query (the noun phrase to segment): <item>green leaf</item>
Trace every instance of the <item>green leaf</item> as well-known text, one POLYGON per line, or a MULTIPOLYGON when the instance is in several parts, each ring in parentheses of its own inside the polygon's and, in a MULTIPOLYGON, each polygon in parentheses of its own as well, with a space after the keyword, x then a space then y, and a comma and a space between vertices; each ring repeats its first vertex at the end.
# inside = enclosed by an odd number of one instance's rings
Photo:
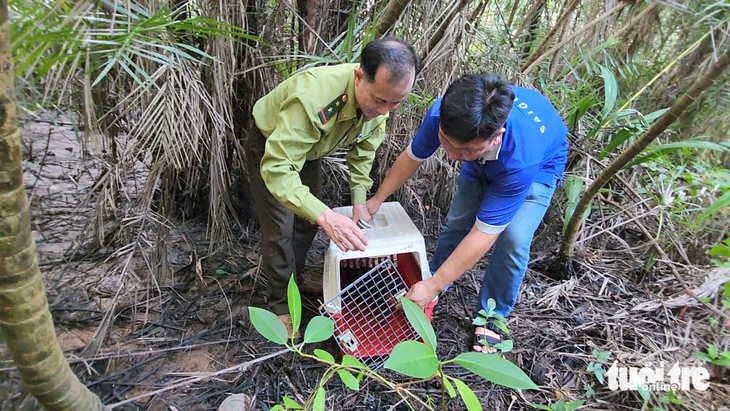
POLYGON ((487 321, 488 320, 484 317, 477 317, 472 321, 472 325, 478 326, 482 326, 486 325, 487 321))
POLYGON ((508 328, 504 322, 498 321, 496 322, 492 322, 492 324, 493 324, 503 332, 506 334, 509 334, 510 332, 508 328))
MULTIPOLYGON (((463 382, 461 380, 454 378, 454 382, 465 404, 468 411, 482 411, 482 407, 478 399, 471 389, 463 382)), ((480 353, 479 353, 481 355, 485 355, 480 353)))
POLYGON ((415 303, 405 298, 401 297, 402 306, 409 321, 423 341, 435 350, 437 345, 437 341, 433 327, 425 314, 415 303))
MULTIPOLYGON (((709 321, 711 325, 718 325, 719 323, 719 321, 717 319, 713 318, 709 318, 709 321)), ((730 301, 723 300, 723 303, 727 302, 729 304, 723 304, 727 307, 725 308, 730 308, 730 301)))
POLYGON ((730 204, 730 190, 728 190, 702 213, 698 218, 698 222, 702 221, 714 214, 718 211, 727 208, 730 204))
POLYGON ((730 247, 723 245, 717 245, 709 250, 709 254, 723 257, 730 258, 730 247))
MULTIPOLYGON (((395 346, 384 366, 386 368, 414 378, 429 378, 438 372, 439 361, 432 347, 417 341, 404 341, 395 346)), ((481 353, 476 353, 482 355, 481 353)))
POLYGON ((626 165, 624 168, 630 168, 656 158, 661 155, 675 151, 686 149, 708 150, 723 151, 728 151, 728 148, 722 145, 715 143, 696 139, 694 140, 687 140, 663 144, 647 147, 642 153, 642 155, 626 165))
POLYGON ((647 122, 649 124, 653 123, 654 121, 666 113, 669 109, 670 108, 664 108, 645 115, 644 118, 647 122))
POLYGON ((724 286, 724 295, 728 297, 730 297, 730 281, 727 281, 724 286))
POLYGON ((365 369, 366 367, 363 363, 356 358, 350 355, 344 355, 342 361, 342 365, 345 366, 352 366, 361 368, 365 369))
POLYGON ((492 313, 496 307, 496 303, 494 299, 493 298, 489 298, 487 302, 488 310, 489 313, 492 313))
POLYGON ((601 65, 599 65, 601 72, 601 76, 604 81, 604 106, 602 112, 602 118, 606 118, 612 112, 615 105, 618 93, 618 86, 614 74, 607 68, 601 65))
POLYGON ((470 352, 466 353, 462 353, 453 360, 465 368, 487 380, 507 387, 518 389, 538 389, 537 385, 518 367, 511 362, 497 355, 487 355, 477 352, 470 352))
POLYGON ((262 336, 275 343, 283 345, 286 344, 287 338, 288 336, 286 327, 282 321, 274 314, 266 310, 255 307, 248 307, 251 321, 255 328, 262 336))
POLYGON ((299 329, 301 322, 302 309, 300 293, 294 278, 294 274, 292 274, 289 281, 288 286, 287 293, 289 310, 291 317, 292 321, 293 333, 296 333, 299 329))
POLYGON ((304 408, 302 406, 292 399, 288 397, 283 397, 283 401, 286 408, 287 409, 295 410, 304 408))
POLYGON ((673 393, 675 392, 671 390, 667 392, 667 397, 672 404, 679 405, 683 405, 683 402, 677 398, 675 393, 673 393))
POLYGON ((712 358, 706 353, 697 351, 692 354, 695 356, 695 357, 701 360, 709 362, 712 362, 712 358))
POLYGON ((604 363, 610 358, 611 354, 610 352, 604 352, 598 351, 595 357, 599 363, 604 363))
POLYGON ((713 344, 709 344, 708 347, 707 352, 712 359, 713 357, 713 359, 718 357, 719 351, 717 347, 713 344))
POLYGON ((529 405, 533 407, 541 410, 550 411, 554 411, 552 407, 546 405, 533 403, 529 403, 529 405))
POLYGON ((650 395, 646 388, 641 384, 637 384, 637 389, 639 393, 643 399, 645 404, 649 402, 650 400, 650 395))
POLYGON ((314 355, 319 358, 323 360, 328 361, 332 363, 335 363, 334 357, 328 352, 320 349, 315 349, 314 351, 314 355))
POLYGON ((566 176, 564 179, 563 186, 567 198, 569 202, 577 202, 580 196, 584 182, 583 180, 574 176, 566 176))
POLYGON ((450 398, 454 398, 456 395, 455 389, 454 389, 453 385, 449 382, 449 378, 442 374, 442 378, 441 379, 442 383, 446 389, 447 392, 450 397, 450 398))
POLYGON ((359 382, 356 377, 353 376, 349 371, 340 369, 337 372, 340 378, 346 386, 355 391, 359 391, 359 382))
POLYGON ((579 400, 581 401, 574 401, 570 402, 565 405, 565 410, 568 411, 572 411, 577 409, 583 405, 585 401, 583 400, 579 400))
POLYGON ((506 340, 492 346, 494 347, 494 348, 499 350, 503 353, 510 352, 513 348, 513 340, 506 340))
POLYGON ((329 318, 321 316, 316 316, 311 320, 307 326, 304 337, 304 342, 309 343, 320 342, 328 339, 334 334, 334 322, 329 318))
POLYGON ((315 411, 325 411, 325 405, 326 395, 325 391, 323 387, 319 387, 315 396, 312 410, 315 411))
POLYGON ((611 153, 619 147, 628 140, 633 137, 637 134, 642 130, 636 127, 625 127, 618 131, 598 156, 599 160, 605 158, 605 156, 611 153))
POLYGON ((286 411, 286 409, 282 406, 277 404, 268 411, 286 411))
POLYGON ((221 268, 217 268, 219 269, 216 269, 216 274, 221 275, 228 275, 228 272, 225 270, 221 268))
POLYGON ((484 317, 488 317, 488 316, 487 312, 483 309, 480 309, 478 312, 478 314, 484 317))

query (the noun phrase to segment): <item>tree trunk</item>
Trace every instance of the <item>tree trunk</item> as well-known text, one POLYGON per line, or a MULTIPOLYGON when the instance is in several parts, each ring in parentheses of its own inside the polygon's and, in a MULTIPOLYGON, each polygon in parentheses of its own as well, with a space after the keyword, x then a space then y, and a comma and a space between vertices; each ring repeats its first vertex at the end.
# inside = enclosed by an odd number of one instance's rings
POLYGON ((614 34, 609 37, 609 39, 615 38, 620 39, 624 35, 633 29, 646 15, 654 10, 657 7, 658 3, 657 1, 652 2, 614 34))
POLYGON ((516 41, 516 40, 528 24, 533 20, 533 16, 539 11, 544 4, 545 0, 540 0, 535 2, 528 12, 520 25, 515 31, 512 37, 512 42, 516 41))
POLYGON ((532 45, 535 41, 537 36, 537 32, 540 27, 540 19, 545 8, 547 3, 544 0, 541 5, 533 15, 530 21, 528 32, 526 37, 524 43, 520 57, 520 60, 526 59, 530 52, 532 45))
POLYGON ((669 110, 656 121, 638 140, 622 153, 604 169, 581 197, 570 219, 560 251, 560 260, 567 261, 573 257, 575 241, 578 235, 583 216, 589 205, 598 193, 611 179, 614 175, 639 154, 677 119, 701 94, 705 90, 730 66, 730 47, 720 58, 717 62, 713 64, 704 76, 695 81, 685 94, 674 103, 669 110))
POLYGON ((520 0, 514 0, 513 6, 511 9, 510 14, 508 20, 506 24, 506 27, 508 31, 509 32, 517 10, 519 7, 520 0))
POLYGON ((594 26, 632 3, 628 0, 622 1, 615 7, 609 11, 599 16, 595 19, 587 24, 579 30, 578 30, 566 39, 545 53, 535 59, 523 72, 525 76, 535 68, 540 62, 560 49, 566 44, 581 35, 594 26))
POLYGON ((422 61, 425 61, 428 54, 436 47, 443 37, 447 29, 453 20, 456 16, 471 0, 460 0, 458 4, 444 19, 439 26, 434 34, 430 39, 422 53, 422 61))
POLYGON ((390 0, 377 26, 376 32, 379 39, 381 37, 390 30, 400 17, 407 5, 409 4, 410 0, 390 0))
POLYGON ((305 54, 315 54, 315 40, 316 38, 313 32, 316 23, 315 19, 320 0, 298 0, 297 3, 299 14, 306 24, 299 23, 299 50, 305 54))
MULTIPOLYGON (((550 62, 549 71, 549 77, 552 81, 554 79, 559 67, 560 67, 559 63, 562 49, 560 49, 555 52, 553 57, 550 62)), ((570 24, 565 24, 562 28, 562 30, 558 40, 559 44, 564 41, 570 30, 569 31, 570 24)), ((579 13, 576 13, 575 16, 574 21, 576 21, 578 17, 579 13)), ((569 58, 568 61, 572 61, 569 58)))
POLYGON ((554 37, 564 26, 570 17, 570 16, 580 3, 581 0, 572 0, 566 9, 559 18, 556 23, 544 38, 541 43, 531 55, 530 55, 521 68, 520 71, 524 71, 535 59, 543 53, 554 37))
POLYGON ((56 411, 102 410, 106 409, 97 396, 90 392, 77 378, 71 370, 56 339, 55 331, 39 270, 34 242, 31 234, 29 206, 23 180, 22 143, 17 121, 15 92, 13 87, 14 75, 9 42, 10 27, 7 0, 1 0, 0 5, 0 22, 2 29, 0 37, 0 148, 0 327, 4 334, 8 349, 19 372, 22 382, 47 410, 56 411))

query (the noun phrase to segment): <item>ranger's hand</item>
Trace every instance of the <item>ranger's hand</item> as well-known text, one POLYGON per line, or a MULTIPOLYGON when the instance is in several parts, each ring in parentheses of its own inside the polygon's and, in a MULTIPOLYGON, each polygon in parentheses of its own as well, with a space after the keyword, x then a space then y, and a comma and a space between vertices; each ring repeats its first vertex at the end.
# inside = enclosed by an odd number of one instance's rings
POLYGON ((365 204, 354 204, 353 207, 353 216, 352 220, 357 224, 361 220, 365 222, 369 222, 372 218, 372 216, 365 204))
POLYGON ((382 205, 383 201, 378 200, 376 197, 371 197, 371 198, 367 200, 365 205, 367 209, 369 214, 372 216, 376 214, 379 210, 379 209, 382 205))
POLYGON ((321 226, 329 238, 344 252, 356 250, 364 251, 367 244, 367 239, 364 231, 359 228, 351 219, 343 215, 336 213, 330 209, 327 209, 318 216, 316 223, 321 226))

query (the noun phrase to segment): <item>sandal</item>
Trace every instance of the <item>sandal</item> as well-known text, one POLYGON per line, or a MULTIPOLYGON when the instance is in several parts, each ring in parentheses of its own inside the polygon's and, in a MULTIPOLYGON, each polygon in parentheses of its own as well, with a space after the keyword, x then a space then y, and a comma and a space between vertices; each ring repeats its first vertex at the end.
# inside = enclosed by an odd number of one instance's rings
POLYGON ((502 342, 503 341, 499 334, 490 327, 488 323, 486 326, 479 326, 475 327, 474 334, 472 349, 475 352, 486 352, 481 350, 484 348, 491 348, 495 351, 491 352, 487 352, 485 353, 493 354, 498 353, 501 351, 493 348, 494 345, 502 342), (480 350, 475 349, 476 347, 480 347, 480 350), (489 345, 485 345, 483 341, 487 343, 489 345), (492 335, 494 333, 496 337, 492 335))
MULTIPOLYGON (((291 317, 288 313, 283 315, 279 315, 278 317, 284 324, 286 328, 289 340, 293 339, 292 338, 293 325, 291 317)), ((294 344, 298 344, 301 340, 301 329, 293 334, 294 344)))

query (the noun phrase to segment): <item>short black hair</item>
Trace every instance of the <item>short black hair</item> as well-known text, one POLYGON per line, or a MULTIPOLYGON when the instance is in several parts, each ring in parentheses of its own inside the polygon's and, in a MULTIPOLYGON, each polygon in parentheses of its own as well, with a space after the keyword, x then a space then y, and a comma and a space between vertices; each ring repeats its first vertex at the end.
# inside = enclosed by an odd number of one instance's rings
POLYGON ((441 129, 446 135, 463 143, 467 143, 476 139, 491 140, 504 125, 512 108, 515 96, 510 83, 494 74, 467 74, 453 82, 447 90, 441 102, 440 113, 441 129))
POLYGON ((377 71, 383 64, 389 69, 391 76, 391 81, 395 82, 405 77, 413 67, 417 76, 421 69, 421 60, 410 44, 399 38, 392 36, 388 36, 383 38, 370 41, 363 49, 360 58, 360 66, 368 82, 374 82, 377 71))

